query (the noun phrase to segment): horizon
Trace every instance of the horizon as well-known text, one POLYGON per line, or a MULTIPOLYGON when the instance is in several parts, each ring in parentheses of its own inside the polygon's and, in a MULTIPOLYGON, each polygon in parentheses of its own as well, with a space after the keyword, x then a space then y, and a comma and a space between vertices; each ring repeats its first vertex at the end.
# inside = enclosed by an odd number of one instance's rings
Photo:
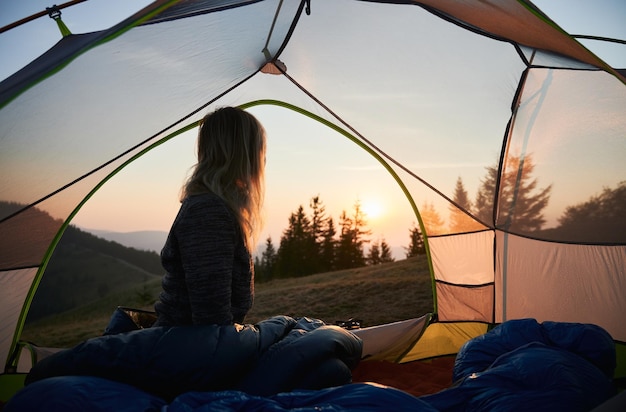
MULTIPOLYGON (((104 240, 113 241, 127 247, 131 247, 139 250, 155 252, 159 254, 162 247, 168 234, 168 231, 150 230, 145 230, 126 232, 118 232, 107 230, 92 229, 76 226, 80 230, 84 231, 104 240), (160 236, 160 237, 148 239, 136 237, 141 234, 148 234, 160 236)), ((406 253, 406 247, 408 247, 409 239, 407 245, 399 246, 388 245, 395 261, 403 260, 407 258, 406 253)), ((260 258, 265 249, 265 242, 259 242, 252 256, 253 259, 257 257, 260 258)), ((369 250, 366 246, 364 254, 366 258, 369 250)), ((279 244, 274 244, 274 240, 271 240, 278 250, 279 244)))

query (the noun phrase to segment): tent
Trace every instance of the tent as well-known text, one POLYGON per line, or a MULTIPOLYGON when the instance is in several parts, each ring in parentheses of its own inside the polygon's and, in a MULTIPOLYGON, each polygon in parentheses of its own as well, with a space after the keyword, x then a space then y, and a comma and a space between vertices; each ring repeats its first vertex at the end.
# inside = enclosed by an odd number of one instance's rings
POLYGON ((490 325, 519 318, 596 324, 607 330, 616 342, 620 356, 616 376, 626 376, 624 356, 626 299, 626 229, 624 216, 626 104, 626 72, 609 66, 527 0, 486 1, 184 1, 158 0, 109 30, 66 36, 49 51, 0 84, 0 199, 25 206, 0 215, 0 357, 6 365, 0 379, 3 389, 20 380, 17 351, 24 320, 50 256, 72 217, 112 176, 155 147, 193 127, 210 108, 229 104, 250 108, 269 105, 310 117, 343 134, 380 162, 401 189, 425 237, 435 300, 432 319, 393 325, 385 336, 395 336, 385 355, 402 362, 456 352, 465 341, 486 331, 490 325), (491 180, 484 182, 481 211, 458 202, 452 190, 457 176, 442 176, 424 164, 434 160, 489 168, 497 157, 491 180), (420 207, 423 199, 434 199, 437 210, 456 210, 456 224, 436 224, 420 207), (40 226, 35 208, 56 218, 54 225, 40 226))

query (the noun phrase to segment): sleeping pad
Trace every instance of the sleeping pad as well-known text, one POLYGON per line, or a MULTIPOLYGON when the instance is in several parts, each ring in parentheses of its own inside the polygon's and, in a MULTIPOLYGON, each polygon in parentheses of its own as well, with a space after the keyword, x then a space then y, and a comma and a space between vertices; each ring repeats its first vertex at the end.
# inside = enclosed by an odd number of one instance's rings
POLYGON ((229 389, 241 390, 251 394, 264 396, 295 389, 314 389, 345 384, 351 382, 351 371, 361 359, 362 341, 355 335, 337 326, 325 325, 322 321, 306 318, 295 319, 285 316, 276 316, 255 324, 219 326, 215 325, 149 328, 92 338, 73 347, 54 354, 38 362, 26 377, 26 385, 48 378, 63 376, 93 376, 127 384, 169 400, 182 393, 190 391, 215 391, 229 389))

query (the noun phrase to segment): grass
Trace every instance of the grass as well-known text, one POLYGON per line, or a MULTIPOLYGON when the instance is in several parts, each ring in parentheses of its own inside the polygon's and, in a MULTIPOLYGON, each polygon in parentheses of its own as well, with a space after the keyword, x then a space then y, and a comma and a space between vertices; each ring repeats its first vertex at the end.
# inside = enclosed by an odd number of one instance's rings
POLYGON ((253 323, 273 315, 280 314, 296 317, 306 316, 323 320, 327 323, 353 318, 363 320, 362 326, 371 326, 411 318, 433 310, 431 281, 426 261, 422 257, 402 261, 367 267, 274 281, 257 285, 254 305, 246 320, 253 323))
POLYGON ((112 294, 104 298, 78 308, 31 322, 27 321, 21 337, 22 340, 32 342, 40 346, 49 347, 70 347, 88 338, 101 335, 106 327, 110 318, 117 306, 125 306, 151 309, 152 304, 145 301, 144 294, 157 297, 160 290, 160 279, 154 279, 119 293, 112 294))
MULTIPOLYGON (((304 277, 275 280, 256 284, 254 305, 245 322, 254 323, 275 315, 288 315, 294 317, 308 317, 320 319, 330 324, 338 320, 359 319, 364 327, 413 318, 433 311, 432 288, 427 262, 423 256, 374 266, 313 275, 304 277)), ((160 290, 160 280, 156 279, 74 310, 27 324, 21 338, 41 346, 58 347, 70 347, 88 338, 100 335, 108 323, 110 316, 118 305, 152 310, 152 302, 146 302, 144 297, 147 293, 156 299, 160 290)))

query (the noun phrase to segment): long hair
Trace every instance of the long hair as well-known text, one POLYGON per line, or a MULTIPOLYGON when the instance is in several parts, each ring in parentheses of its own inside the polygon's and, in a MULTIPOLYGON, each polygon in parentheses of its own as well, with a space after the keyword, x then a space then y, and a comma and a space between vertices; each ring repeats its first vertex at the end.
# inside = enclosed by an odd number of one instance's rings
POLYGON ((235 213, 248 249, 251 253, 256 244, 262 224, 261 210, 264 197, 264 176, 266 145, 265 130, 255 117, 242 109, 231 107, 224 107, 210 113, 202 120, 197 141, 197 162, 191 175, 184 185, 181 192, 181 201, 190 195, 211 192, 223 199, 235 213))

